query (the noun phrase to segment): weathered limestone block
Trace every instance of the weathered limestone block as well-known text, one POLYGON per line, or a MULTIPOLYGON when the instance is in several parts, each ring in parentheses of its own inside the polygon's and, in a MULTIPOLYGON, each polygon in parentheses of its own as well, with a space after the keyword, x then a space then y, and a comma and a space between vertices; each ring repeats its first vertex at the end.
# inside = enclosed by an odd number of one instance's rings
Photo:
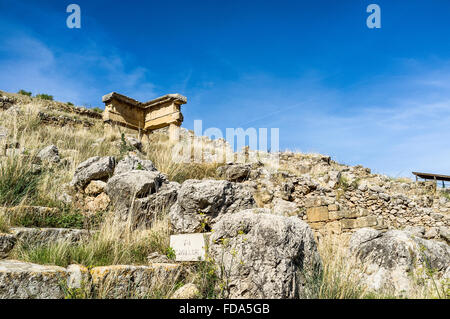
POLYGON ((142 160, 136 156, 134 155, 126 155, 123 160, 119 161, 116 166, 114 171, 114 175, 118 175, 124 173, 134 170, 151 171, 157 171, 152 161, 148 160, 142 160))
POLYGON ((19 240, 25 243, 34 245, 39 244, 46 244, 53 243, 58 241, 71 242, 75 243, 84 239, 88 239, 92 234, 90 231, 82 229, 49 228, 32 228, 16 227, 11 229, 12 234, 19 240))
POLYGON ((73 264, 74 265, 69 265, 66 270, 67 270, 68 274, 67 283, 67 287, 71 289, 81 289, 89 287, 91 279, 89 269, 81 265, 73 264))
POLYGON ((98 212, 105 211, 108 207, 110 203, 110 199, 108 195, 106 193, 102 193, 95 197, 87 197, 85 200, 85 209, 86 209, 90 212, 98 212))
POLYGON ((105 191, 106 186, 106 182, 98 180, 92 180, 85 189, 84 192, 87 195, 91 196, 95 196, 100 194, 105 191))
POLYGON ((351 229, 356 228, 356 219, 341 219, 340 222, 342 229, 351 229))
POLYGON ((68 274, 65 268, 54 266, 45 266, 29 263, 11 260, 0 260, 0 299, 60 299, 64 298, 64 293, 61 284, 67 280, 68 274))
POLYGON ((152 293, 164 287, 176 284, 181 274, 181 265, 177 264, 165 264, 154 264, 147 266, 117 265, 113 266, 98 267, 91 269, 92 286, 93 292, 95 297, 108 298, 106 299, 145 298, 152 297, 152 293))
POLYGON ((376 216, 368 216, 364 217, 361 217, 356 219, 356 227, 359 228, 370 227, 374 227, 378 225, 378 222, 376 216))
POLYGON ((241 184, 232 183, 228 181, 212 180, 187 180, 182 185, 178 193, 177 202, 172 207, 169 214, 170 220, 173 228, 176 233, 191 233, 210 229, 213 225, 217 217, 223 214, 236 212, 245 209, 254 207, 255 202, 249 188, 241 184))
POLYGON ((306 214, 309 222, 313 222, 328 221, 329 217, 328 207, 326 206, 319 206, 321 207, 317 207, 307 208, 306 214))
POLYGON ((8 253, 13 249, 17 240, 17 239, 14 235, 10 234, 6 234, 0 233, 0 259, 3 258, 7 257, 8 253))
POLYGON ((364 266, 365 271, 363 275, 363 279, 365 283, 370 289, 379 290, 387 290, 396 295, 400 296, 409 293, 413 286, 414 277, 423 279, 425 284, 436 284, 440 285, 444 281, 449 279, 450 271, 450 246, 445 243, 431 240, 425 240, 414 235, 408 232, 396 230, 390 230, 384 233, 370 228, 362 228, 354 233, 351 238, 349 244, 349 253, 357 257, 364 266), (433 269, 435 278, 431 281, 427 275, 427 269, 433 269))
POLYGON ((339 211, 339 205, 337 204, 331 204, 327 206, 329 207, 328 208, 329 212, 339 211))
POLYGON ((90 181, 95 180, 105 180, 112 176, 113 174, 116 163, 114 157, 107 156, 105 157, 100 157, 96 156, 89 159, 79 164, 75 171, 74 176, 71 182, 71 185, 77 188, 84 188, 90 181))
POLYGON ((36 160, 40 163, 56 163, 60 162, 59 150, 58 149, 55 145, 50 145, 44 148, 45 149, 40 150, 36 156, 36 160))
POLYGON ((115 175, 108 180, 106 191, 111 200, 111 203, 115 208, 116 213, 120 216, 126 219, 128 211, 132 204, 137 199, 147 197, 148 195, 156 193, 162 185, 164 181, 164 177, 157 171, 151 171, 133 170, 117 175, 115 175))
POLYGON ((219 266, 225 272, 221 275, 226 279, 225 298, 296 298, 307 294, 304 279, 305 274, 312 275, 320 269, 320 258, 311 228, 297 217, 287 217, 264 213, 258 213, 258 210, 251 209, 232 214, 224 214, 215 225, 210 240, 209 255, 219 266))
POLYGON ((363 217, 368 215, 368 211, 365 209, 360 208, 358 209, 347 210, 331 211, 329 213, 329 219, 332 220, 337 220, 345 218, 352 218, 363 217))
POLYGON ((230 165, 225 165, 218 168, 217 167, 217 172, 218 176, 223 177, 229 181, 234 182, 242 182, 248 179, 250 175, 251 171, 251 165, 245 164, 228 164, 230 165))
POLYGON ((150 195, 144 198, 140 198, 135 200, 130 210, 133 214, 132 218, 133 224, 141 226, 151 226, 155 216, 159 215, 165 212, 169 212, 171 208, 175 203, 177 199, 179 189, 181 187, 179 183, 175 182, 168 183, 163 183, 156 193, 150 195))

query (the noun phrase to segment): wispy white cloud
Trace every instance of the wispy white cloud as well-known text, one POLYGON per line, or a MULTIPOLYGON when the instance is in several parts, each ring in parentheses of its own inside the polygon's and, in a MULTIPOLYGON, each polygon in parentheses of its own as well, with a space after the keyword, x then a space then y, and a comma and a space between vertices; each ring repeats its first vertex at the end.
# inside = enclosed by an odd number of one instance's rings
POLYGON ((112 91, 117 91, 144 100, 155 96, 155 86, 150 80, 149 70, 143 67, 129 66, 133 63, 127 63, 128 57, 120 55, 114 47, 99 47, 92 43, 85 44, 83 48, 74 52, 69 51, 59 48, 51 48, 43 42, 26 33, 18 31, 14 34, 0 39, 0 53, 5 57, 0 60, 0 87, 7 91, 16 91, 20 89, 31 90, 35 93, 46 93, 54 95, 56 99, 63 101, 71 101, 79 104, 92 103, 88 101, 98 101, 97 106, 101 106, 101 96, 112 91))

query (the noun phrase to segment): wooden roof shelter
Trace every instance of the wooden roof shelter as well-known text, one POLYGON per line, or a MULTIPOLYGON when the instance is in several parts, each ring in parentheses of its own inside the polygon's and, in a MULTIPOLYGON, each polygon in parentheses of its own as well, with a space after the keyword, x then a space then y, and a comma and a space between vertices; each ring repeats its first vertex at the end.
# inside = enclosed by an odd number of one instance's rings
POLYGON ((420 178, 427 180, 442 181, 443 188, 445 188, 445 182, 450 182, 450 176, 446 175, 437 174, 425 173, 416 172, 412 172, 416 177, 416 181, 420 178))

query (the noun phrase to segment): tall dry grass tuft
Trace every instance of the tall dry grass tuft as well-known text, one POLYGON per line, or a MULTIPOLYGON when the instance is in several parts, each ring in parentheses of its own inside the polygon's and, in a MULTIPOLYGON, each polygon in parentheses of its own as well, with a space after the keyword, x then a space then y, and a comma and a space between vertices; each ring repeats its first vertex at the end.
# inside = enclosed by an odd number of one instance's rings
POLYGON ((130 221, 124 222, 120 222, 111 214, 106 217, 99 230, 93 234, 91 238, 87 239, 75 244, 70 242, 57 242, 46 245, 29 245, 21 244, 16 247, 11 254, 13 258, 34 263, 43 264, 50 264, 65 267, 71 264, 81 264, 88 267, 113 265, 122 264, 147 264, 147 258, 150 253, 157 252, 164 254, 168 253, 170 231, 167 214, 162 214, 155 219, 153 226, 149 229, 135 229, 130 221))
POLYGON ((0 211, 0 233, 9 233, 10 229, 10 224, 9 220, 6 215, 3 211, 0 211))
POLYGON ((191 158, 186 159, 191 162, 178 161, 173 157, 177 149, 177 146, 169 141, 167 136, 163 134, 154 134, 149 137, 148 143, 144 143, 144 149, 148 159, 150 159, 155 165, 157 169, 168 176, 169 180, 181 183, 189 179, 217 178, 216 169, 223 163, 194 163, 191 158))
POLYGON ((321 239, 318 245, 319 253, 322 259, 323 270, 314 277, 307 278, 307 283, 311 293, 306 298, 323 299, 358 299, 370 297, 371 293, 364 285, 360 276, 364 270, 362 266, 358 262, 355 257, 348 256, 345 245, 342 245, 342 241, 338 237, 329 236, 321 239))

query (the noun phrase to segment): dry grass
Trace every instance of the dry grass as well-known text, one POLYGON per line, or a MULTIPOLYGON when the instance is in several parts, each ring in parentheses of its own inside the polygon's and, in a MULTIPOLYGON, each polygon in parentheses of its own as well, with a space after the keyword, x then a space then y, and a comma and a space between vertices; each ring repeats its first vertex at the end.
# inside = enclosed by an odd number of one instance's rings
POLYGON ((5 214, 1 211, 0 212, 0 233, 9 233, 10 229, 10 225, 9 220, 5 214))
POLYGON ((411 275, 411 287, 407 295, 395 295, 392 290, 386 289, 375 291, 370 290, 364 283, 362 279, 362 275, 366 269, 358 260, 355 256, 348 256, 346 244, 343 243, 341 238, 330 236, 321 239, 318 246, 323 265, 323 270, 321 274, 314 278, 308 278, 308 283, 311 288, 311 294, 307 296, 308 298, 327 299, 389 299, 397 298, 418 299, 442 299, 450 298, 450 286, 448 281, 435 279, 436 275, 424 265, 418 265, 411 275))
POLYGON ((166 213, 164 215, 157 217, 153 225, 150 229, 136 229, 132 227, 130 222, 122 223, 117 222, 113 216, 108 216, 105 220, 96 234, 91 238, 80 242, 76 244, 69 242, 57 242, 46 245, 28 245, 22 244, 15 247, 11 254, 12 258, 39 264, 49 264, 65 267, 71 264, 80 264, 89 267, 123 264, 147 264, 147 258, 150 253, 157 252, 164 254, 168 253, 170 231, 168 219, 166 213))
POLYGON ((176 160, 176 156, 175 155, 176 149, 175 145, 169 142, 167 136, 159 134, 155 134, 150 137, 147 143, 144 143, 144 149, 148 159, 150 159, 160 171, 168 176, 169 180, 181 183, 189 179, 202 179, 204 178, 217 179, 216 170, 223 163, 194 163, 190 162, 188 163, 176 160))
POLYGON ((320 239, 319 252, 322 259, 322 263, 323 269, 321 273, 315 277, 311 278, 307 278, 311 292, 305 297, 317 299, 358 299, 370 297, 370 293, 364 285, 361 279, 362 268, 355 258, 349 258, 346 252, 345 246, 341 245, 340 241, 331 236, 320 239))

